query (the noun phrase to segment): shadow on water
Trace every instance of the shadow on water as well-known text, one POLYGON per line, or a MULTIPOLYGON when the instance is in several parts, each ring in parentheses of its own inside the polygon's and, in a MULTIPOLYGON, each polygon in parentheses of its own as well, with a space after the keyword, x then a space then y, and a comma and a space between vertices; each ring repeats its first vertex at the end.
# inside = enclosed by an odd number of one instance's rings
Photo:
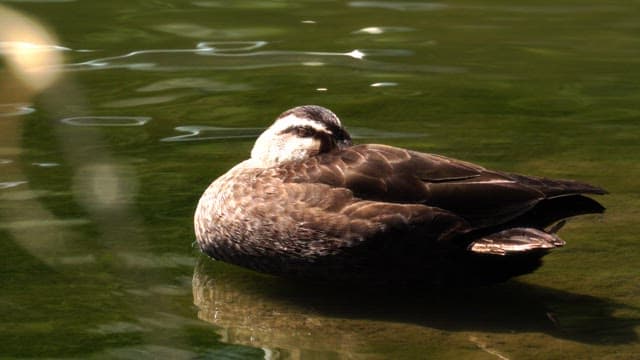
POLYGON ((441 337, 450 332, 462 334, 469 332, 504 334, 520 334, 541 333, 554 338, 595 345, 629 344, 638 340, 633 328, 640 324, 640 319, 615 316, 618 311, 630 310, 627 306, 604 299, 513 281, 504 284, 487 287, 442 290, 377 288, 351 288, 297 283, 244 270, 202 256, 195 269, 193 281, 193 297, 201 319, 221 327, 222 337, 228 342, 269 348, 300 349, 307 347, 316 351, 337 351, 336 338, 350 338, 352 343, 375 341, 367 338, 375 330, 367 327, 392 327, 396 329, 386 336, 399 337, 412 333, 401 329, 419 327, 430 337, 441 337))

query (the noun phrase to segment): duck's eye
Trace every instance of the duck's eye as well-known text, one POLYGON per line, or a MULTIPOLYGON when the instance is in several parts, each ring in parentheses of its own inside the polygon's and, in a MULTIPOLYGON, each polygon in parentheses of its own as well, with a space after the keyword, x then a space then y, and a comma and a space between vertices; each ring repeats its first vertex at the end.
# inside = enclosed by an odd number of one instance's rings
POLYGON ((302 137, 311 137, 315 135, 316 131, 315 129, 309 126, 303 126, 299 127, 296 127, 294 132, 297 136, 302 137))
POLYGON ((293 127, 289 127, 279 133, 282 134, 290 134, 294 135, 298 137, 305 137, 303 138, 316 136, 317 132, 317 130, 310 126, 291 126, 293 127))

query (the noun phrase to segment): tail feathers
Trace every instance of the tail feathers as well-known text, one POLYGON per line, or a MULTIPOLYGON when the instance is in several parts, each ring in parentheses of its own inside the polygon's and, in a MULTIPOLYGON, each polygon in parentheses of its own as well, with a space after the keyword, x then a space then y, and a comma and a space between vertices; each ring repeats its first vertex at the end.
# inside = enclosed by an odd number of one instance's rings
POLYGON ((605 190, 597 186, 573 180, 566 180, 552 179, 514 174, 510 174, 508 175, 519 183, 533 188, 545 194, 549 199, 558 196, 562 196, 576 194, 590 194, 603 195, 609 193, 605 190))
POLYGON ((550 249, 563 246, 566 243, 555 234, 532 228, 521 228, 511 228, 479 238, 470 244, 468 249, 475 253, 497 255, 509 255, 523 253, 538 250, 550 250, 550 249))
POLYGON ((541 229, 546 228, 559 221, 581 215, 602 213, 606 210, 600 203, 588 197, 580 195, 567 195, 541 201, 533 209, 505 224, 505 227, 511 228, 518 227, 529 227, 541 229))

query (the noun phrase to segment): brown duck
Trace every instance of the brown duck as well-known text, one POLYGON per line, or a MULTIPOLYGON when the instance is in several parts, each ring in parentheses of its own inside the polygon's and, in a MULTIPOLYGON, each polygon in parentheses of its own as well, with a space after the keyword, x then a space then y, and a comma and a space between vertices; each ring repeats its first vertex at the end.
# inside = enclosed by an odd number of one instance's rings
POLYGON ((446 157, 377 144, 353 145, 350 136, 334 113, 320 106, 308 105, 287 110, 257 139, 249 159, 242 162, 214 181, 200 198, 194 218, 196 237, 201 250, 213 258, 259 271, 289 277, 331 281, 366 282, 417 282, 440 285, 466 283, 492 283, 533 271, 541 265, 541 259, 549 250, 566 244, 556 233, 566 218, 578 215, 604 212, 604 207, 584 194, 606 194, 601 188, 577 181, 548 179, 493 171, 480 166, 446 157))

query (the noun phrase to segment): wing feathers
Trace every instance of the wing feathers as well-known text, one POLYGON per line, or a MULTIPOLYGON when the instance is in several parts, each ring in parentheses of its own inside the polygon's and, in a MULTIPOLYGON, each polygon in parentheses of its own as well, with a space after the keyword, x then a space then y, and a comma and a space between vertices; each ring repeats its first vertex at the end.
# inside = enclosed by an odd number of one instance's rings
POLYGON ((428 154, 382 145, 358 145, 335 152, 320 155, 301 163, 292 163, 283 167, 285 183, 289 182, 302 184, 317 183, 345 189, 354 197, 353 204, 339 210, 339 206, 326 206, 334 211, 339 211, 346 215, 364 219, 377 217, 391 223, 415 223, 414 205, 420 205, 427 209, 436 209, 456 218, 461 223, 465 223, 464 230, 492 228, 508 223, 537 226, 545 225, 567 217, 586 213, 601 212, 603 208, 596 202, 585 197, 576 197, 580 193, 597 194, 606 193, 603 189, 576 181, 556 180, 490 171, 477 165, 437 155, 428 154), (567 197, 566 201, 554 200, 562 197, 567 197), (410 214, 406 214, 404 209, 410 209, 410 214), (400 217, 388 216, 393 213, 400 217))

